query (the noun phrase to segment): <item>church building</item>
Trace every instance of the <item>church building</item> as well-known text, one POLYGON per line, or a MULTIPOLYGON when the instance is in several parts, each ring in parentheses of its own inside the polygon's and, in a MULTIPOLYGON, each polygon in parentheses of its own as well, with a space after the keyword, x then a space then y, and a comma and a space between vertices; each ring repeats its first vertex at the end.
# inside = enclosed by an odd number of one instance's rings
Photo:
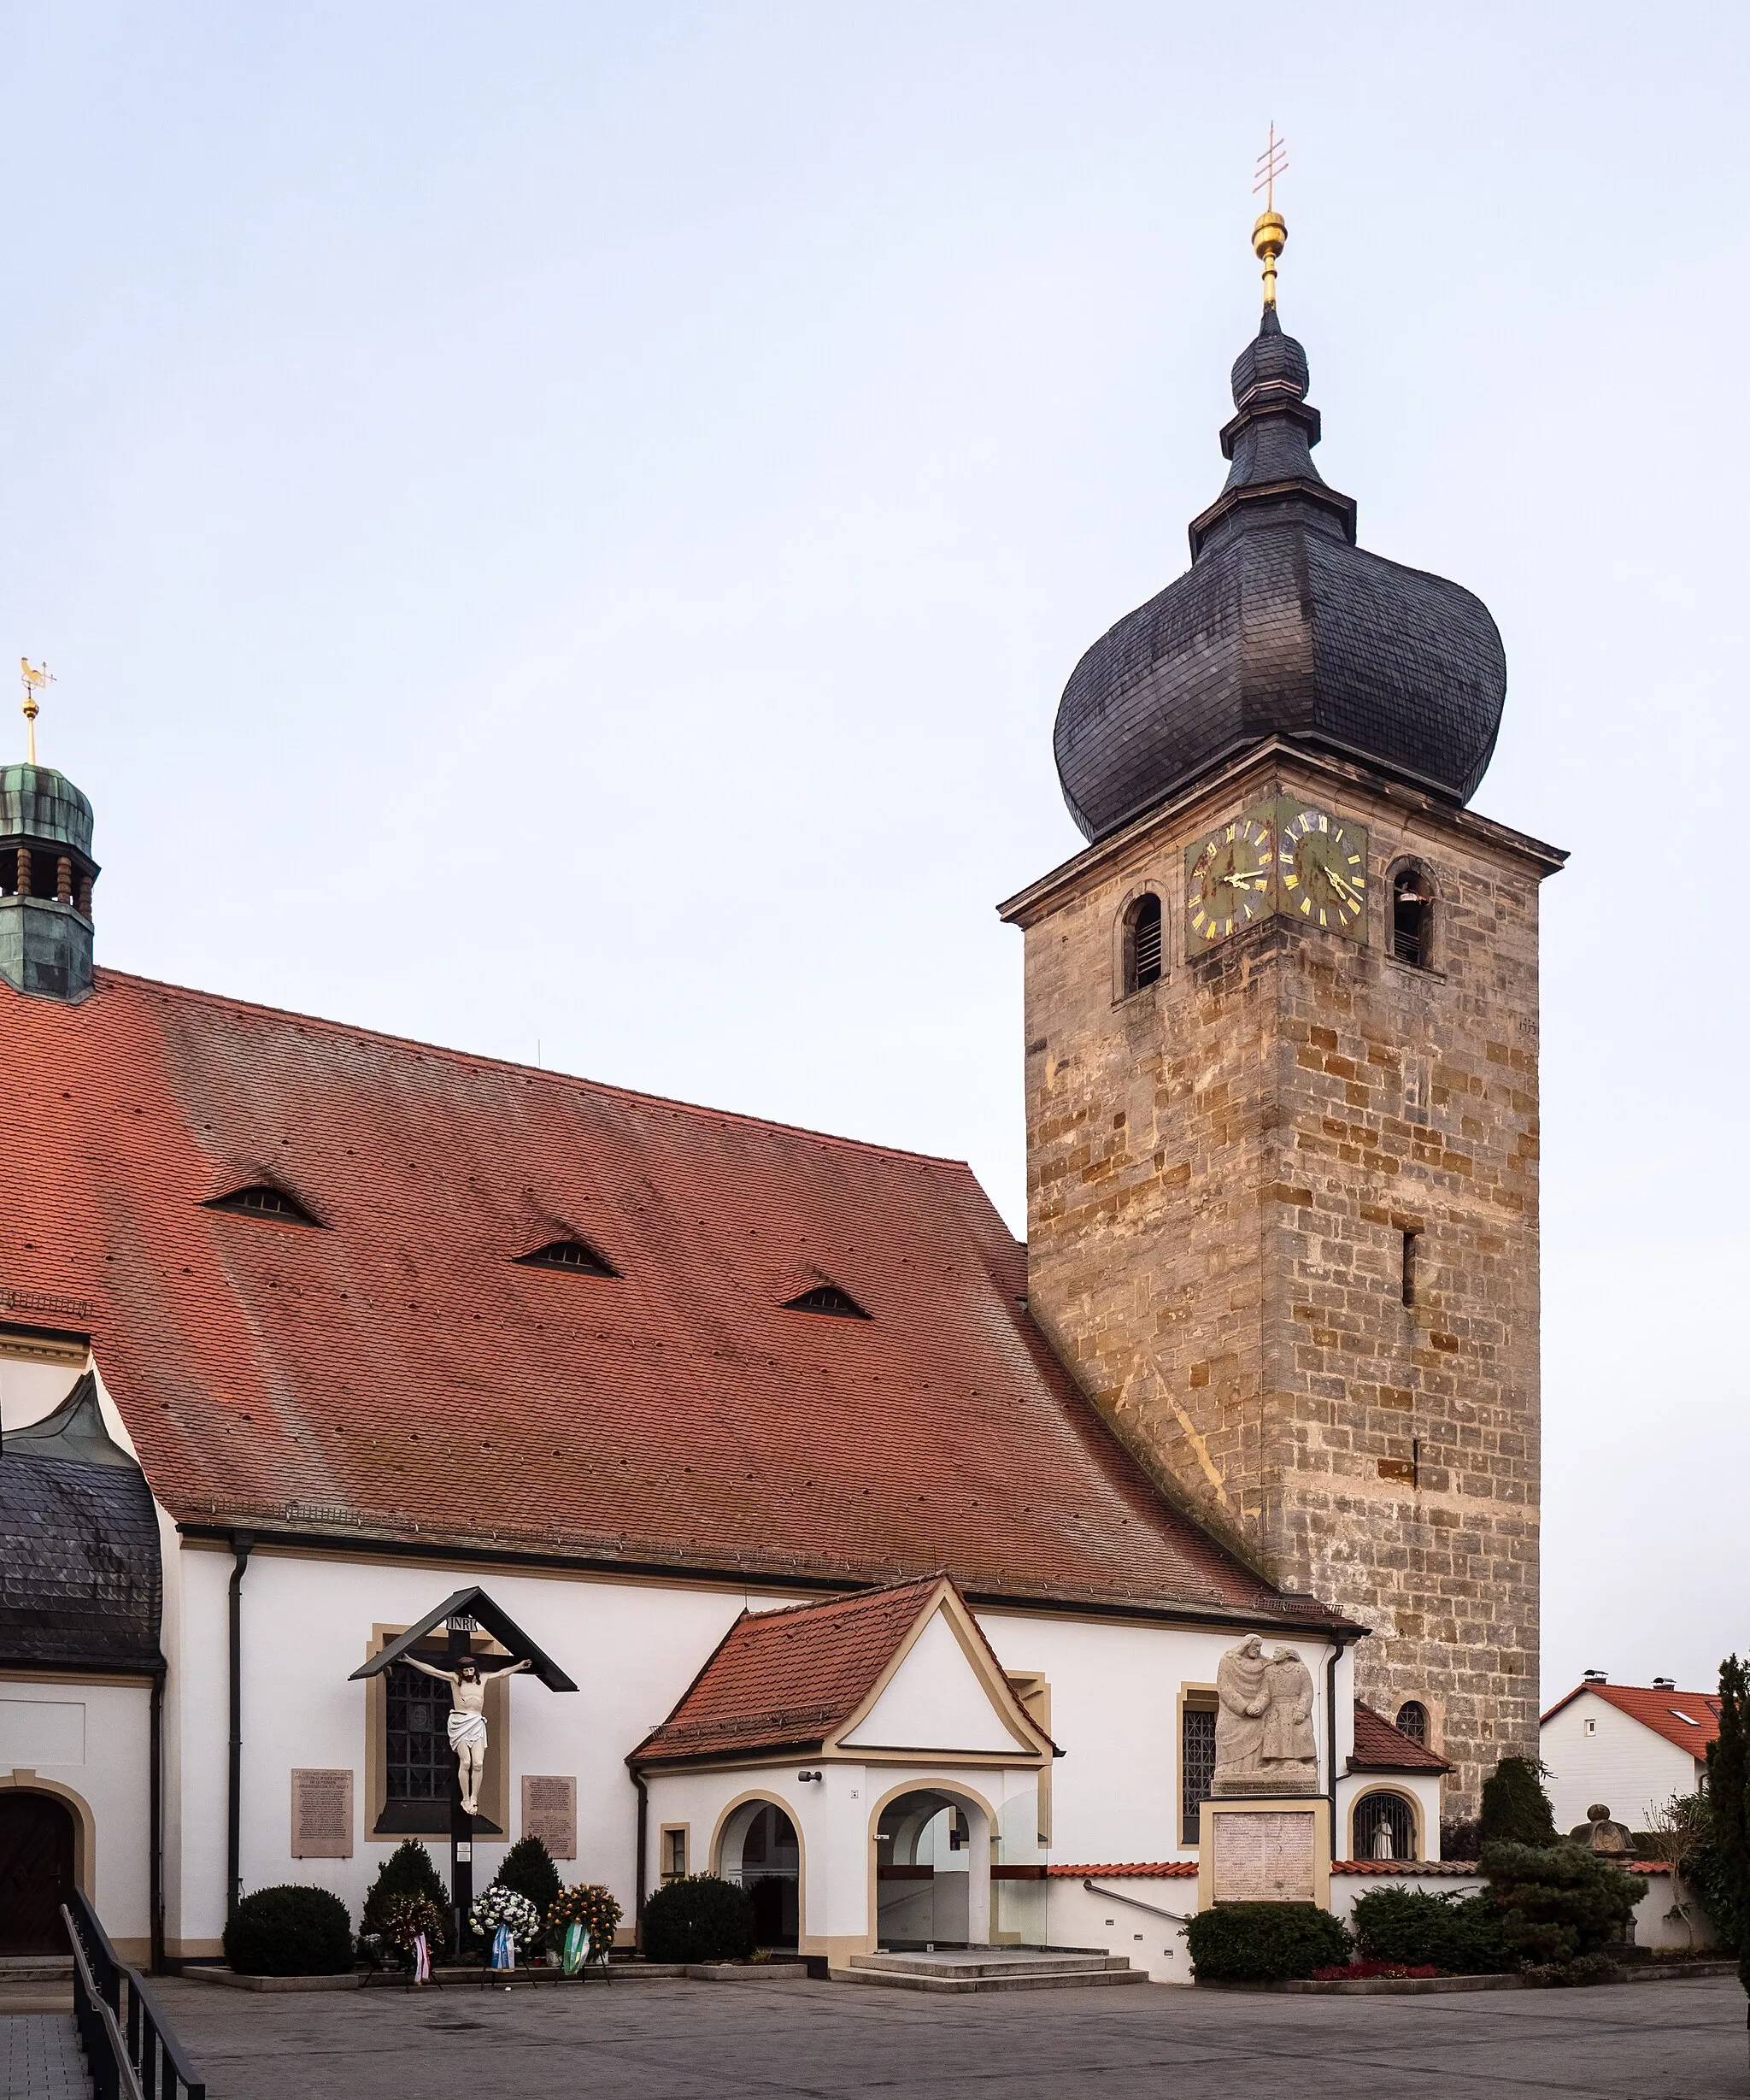
POLYGON ((1018 1245, 966 1167, 147 980, 93 962, 99 873, 88 800, 35 758, 0 770, 0 1952, 50 1945, 67 1888, 82 1887, 127 1960, 208 1962, 241 1893, 284 1881, 320 1882, 358 1909, 381 1861, 409 1835, 481 1888, 515 1837, 542 1834, 567 1879, 607 1883, 636 1924, 649 1891, 685 1873, 720 1873, 754 1891, 762 1938, 843 1966, 880 1946, 1103 1944, 1111 1880, 1146 1870, 1180 1892, 1136 1953, 1156 1977, 1187 1979, 1168 1919, 1207 1900, 1224 1670, 1292 1671, 1321 1849, 1318 1879, 1364 1854, 1428 1862, 1501 1754, 1536 1755, 1538 1516, 1537 893, 1563 856, 1472 811, 1506 696, 1501 641, 1478 599, 1358 547, 1355 503, 1320 479, 1305 354, 1277 319, 1275 215, 1260 221, 1263 323, 1235 365, 1225 487, 1190 526, 1191 568, 1087 651, 1062 697, 1055 759, 1085 849, 1001 908, 1024 934, 1029 1238, 1018 1245), (486 1760, 473 1818, 456 1795, 448 1689, 420 1672, 473 1656, 486 1673, 486 1760))

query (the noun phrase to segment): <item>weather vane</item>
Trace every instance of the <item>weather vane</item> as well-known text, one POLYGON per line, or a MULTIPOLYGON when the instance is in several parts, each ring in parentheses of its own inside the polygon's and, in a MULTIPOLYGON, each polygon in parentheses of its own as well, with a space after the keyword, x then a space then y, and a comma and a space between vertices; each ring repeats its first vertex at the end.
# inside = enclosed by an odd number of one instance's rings
POLYGON ((1285 140, 1277 137, 1271 121, 1266 149, 1256 157, 1253 195, 1264 192, 1266 207, 1253 228, 1252 244, 1263 266, 1264 303, 1267 309, 1276 304, 1277 261, 1286 244, 1285 221, 1274 210, 1274 181, 1289 169, 1285 140))
POLYGON ((49 683, 56 682, 46 662, 39 667, 32 667, 27 658, 21 657, 21 675, 25 694, 22 709, 27 725, 28 763, 36 765, 35 725, 40 705, 38 694, 49 683))

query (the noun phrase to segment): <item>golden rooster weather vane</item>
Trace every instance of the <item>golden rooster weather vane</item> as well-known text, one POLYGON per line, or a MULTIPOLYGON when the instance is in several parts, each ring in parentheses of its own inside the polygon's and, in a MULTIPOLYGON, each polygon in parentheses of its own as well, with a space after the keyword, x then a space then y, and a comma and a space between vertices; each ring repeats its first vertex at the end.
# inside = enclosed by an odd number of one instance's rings
POLYGON ((1253 228, 1252 244, 1263 266, 1264 303, 1267 309, 1276 304, 1277 261, 1286 244, 1286 223, 1274 209, 1273 189, 1275 179, 1287 171, 1286 141, 1277 136, 1271 121, 1266 150, 1256 157, 1253 194, 1265 193, 1266 208, 1253 228))
POLYGON ((35 724, 39 710, 38 693, 48 683, 56 682, 46 662, 39 667, 32 667, 26 657, 21 657, 21 676, 25 695, 21 710, 26 721, 28 762, 32 766, 36 765, 35 724))

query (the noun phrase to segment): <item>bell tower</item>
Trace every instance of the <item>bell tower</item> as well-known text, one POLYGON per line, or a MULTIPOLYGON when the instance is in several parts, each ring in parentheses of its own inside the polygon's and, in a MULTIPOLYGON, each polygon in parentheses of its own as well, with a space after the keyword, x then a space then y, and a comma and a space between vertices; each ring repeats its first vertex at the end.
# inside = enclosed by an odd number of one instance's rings
POLYGON ((62 774, 36 763, 35 732, 38 693, 50 674, 23 663, 28 739, 26 763, 0 767, 0 979, 26 994, 75 1003, 90 995, 93 983, 92 891, 99 870, 91 854, 94 817, 90 802, 62 774))
POLYGON ((1001 908, 1025 932, 1030 1305, 1069 1368, 1166 1491, 1282 1585, 1307 1591, 1373 1629, 1357 1651, 1357 1694, 1390 1719, 1426 1720, 1430 1744, 1453 1763, 1444 1813, 1474 1813, 1481 1780, 1503 1753, 1536 1754, 1538 1650, 1538 890, 1565 856, 1469 809, 1492 752, 1506 694, 1505 653, 1487 608, 1462 587, 1359 549, 1354 501, 1326 485, 1311 456, 1321 432, 1302 346, 1282 331, 1273 294, 1287 227, 1271 209, 1254 235, 1266 272, 1262 323, 1235 365, 1224 488, 1189 527, 1191 568, 1087 650, 1062 696, 1054 741, 1064 794, 1088 848, 1001 908))

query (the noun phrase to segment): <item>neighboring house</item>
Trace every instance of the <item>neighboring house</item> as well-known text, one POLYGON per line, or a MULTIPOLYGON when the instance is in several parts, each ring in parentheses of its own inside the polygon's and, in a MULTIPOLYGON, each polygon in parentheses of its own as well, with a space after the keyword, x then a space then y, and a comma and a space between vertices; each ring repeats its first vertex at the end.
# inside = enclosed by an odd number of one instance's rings
POLYGON ((1558 1829, 1571 1830, 1583 1823, 1593 1803, 1608 1807, 1613 1817, 1634 1829, 1645 1829, 1650 1811, 1677 1794, 1694 1791, 1705 1774, 1707 1746, 1719 1732, 1718 1694, 1680 1691, 1667 1679, 1648 1687, 1615 1685, 1594 1674, 1542 1715, 1540 1754, 1548 1771, 1547 1784, 1558 1829))

